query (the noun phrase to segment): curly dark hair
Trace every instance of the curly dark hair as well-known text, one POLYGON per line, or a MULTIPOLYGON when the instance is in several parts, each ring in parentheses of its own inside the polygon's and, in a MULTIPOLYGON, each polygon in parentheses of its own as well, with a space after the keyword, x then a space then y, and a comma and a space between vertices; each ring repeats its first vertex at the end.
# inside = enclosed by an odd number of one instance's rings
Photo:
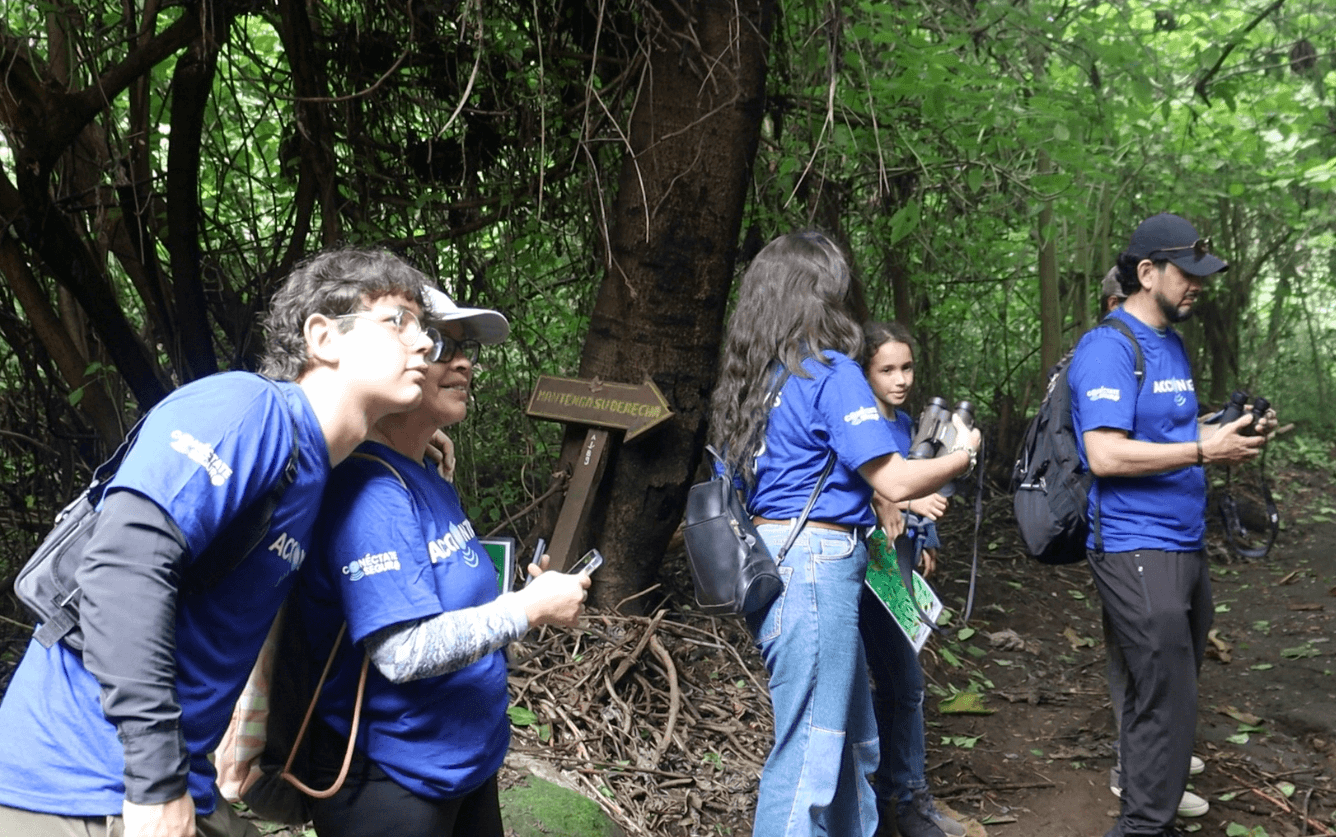
MULTIPOLYGON (((386 296, 401 295, 423 305, 423 287, 429 280, 423 273, 388 250, 341 248, 321 253, 297 265, 272 299, 263 321, 267 344, 259 366, 261 373, 279 380, 294 380, 307 370, 310 361, 304 328, 307 319, 313 314, 339 316, 365 309, 365 300, 374 301, 386 296)), ((350 329, 351 322, 340 325, 350 329)))
POLYGON ((782 235, 769 243, 752 260, 741 281, 738 301, 729 321, 718 380, 710 405, 710 440, 735 469, 749 476, 751 461, 763 440, 768 421, 769 405, 764 403, 777 362, 799 377, 809 377, 800 364, 810 356, 828 365, 824 350, 834 350, 857 360, 861 355, 863 339, 859 324, 867 313, 860 284, 843 250, 822 232, 811 230, 782 235))

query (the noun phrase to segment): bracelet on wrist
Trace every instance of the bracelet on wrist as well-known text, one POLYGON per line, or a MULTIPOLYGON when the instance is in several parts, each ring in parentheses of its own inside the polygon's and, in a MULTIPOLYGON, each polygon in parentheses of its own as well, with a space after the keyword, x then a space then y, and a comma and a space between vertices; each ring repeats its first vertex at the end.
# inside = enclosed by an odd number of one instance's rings
POLYGON ((1201 439, 1199 436, 1196 441, 1197 465, 1201 466, 1204 465, 1204 453, 1201 439))
POLYGON ((967 467, 962 473, 961 476, 969 475, 977 465, 977 449, 965 444, 956 444, 949 449, 948 453, 961 452, 966 452, 969 459, 967 467))

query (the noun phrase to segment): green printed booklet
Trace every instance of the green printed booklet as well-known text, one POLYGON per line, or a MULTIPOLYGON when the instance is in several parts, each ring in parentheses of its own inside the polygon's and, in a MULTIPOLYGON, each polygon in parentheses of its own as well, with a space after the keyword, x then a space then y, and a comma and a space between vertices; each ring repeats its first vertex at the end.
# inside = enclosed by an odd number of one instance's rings
POLYGON ((920 651, 934 630, 919 617, 919 608, 935 622, 943 611, 943 603, 919 573, 912 571, 910 575, 918 605, 916 609, 900 576, 895 547, 888 542, 884 533, 878 528, 867 540, 869 559, 865 583, 890 614, 916 651, 920 651))

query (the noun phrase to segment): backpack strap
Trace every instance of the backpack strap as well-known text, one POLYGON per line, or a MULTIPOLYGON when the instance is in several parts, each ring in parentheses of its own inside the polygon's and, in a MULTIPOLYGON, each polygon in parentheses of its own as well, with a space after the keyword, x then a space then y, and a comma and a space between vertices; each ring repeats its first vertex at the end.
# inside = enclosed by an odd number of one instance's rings
POLYGON ((291 428, 291 445, 288 459, 277 481, 264 493, 240 511, 201 553, 198 559, 190 565, 185 574, 188 580, 183 586, 188 593, 199 593, 213 588, 239 566, 268 535, 272 518, 286 491, 297 477, 299 453, 297 419, 282 389, 271 378, 256 375, 273 388, 288 414, 291 428))
MULTIPOLYGON (((292 773, 292 766, 313 716, 321 693, 347 630, 346 620, 339 631, 319 679, 287 760, 280 774, 281 778, 308 796, 319 799, 328 799, 340 790, 346 779, 349 771, 358 731, 370 661, 369 654, 363 654, 347 746, 338 776, 329 788, 322 790, 311 788, 292 773)), ((408 488, 402 476, 394 466, 382 457, 362 451, 353 451, 352 457, 380 463, 391 472, 402 486, 408 488)))
MULTIPOLYGON (((1134 373, 1136 380, 1133 403, 1134 407, 1133 421, 1135 427, 1135 406, 1141 389, 1144 383, 1145 371, 1144 355, 1134 332, 1126 322, 1110 313, 1095 327, 1112 328, 1122 334, 1130 343, 1134 352, 1134 373)), ((1100 522, 1101 516, 1100 512, 1101 494, 1097 485, 1092 483, 1091 490, 1095 492, 1095 512, 1091 525, 1096 553, 1103 553, 1103 543, 1100 522)))

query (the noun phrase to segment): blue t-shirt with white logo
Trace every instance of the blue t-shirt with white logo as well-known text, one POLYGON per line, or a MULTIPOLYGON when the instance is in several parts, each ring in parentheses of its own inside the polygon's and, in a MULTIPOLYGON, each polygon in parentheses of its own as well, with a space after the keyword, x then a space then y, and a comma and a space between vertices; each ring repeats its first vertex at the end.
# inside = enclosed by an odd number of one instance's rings
MULTIPOLYGON (((233 372, 212 375, 174 391, 150 412, 108 490, 130 489, 153 500, 171 517, 191 547, 187 560, 194 560, 237 513, 277 482, 289 459, 295 422, 299 455, 297 476, 273 514, 267 537, 233 571, 208 591, 178 594, 175 627, 176 687, 184 736, 190 755, 189 790, 201 815, 214 811, 213 781, 216 775, 209 757, 220 740, 271 623, 306 554, 320 498, 329 470, 328 448, 315 415, 300 387, 290 383, 271 384, 251 373, 233 372)), ((13 678, 0 709, 0 805, 76 817, 120 814, 124 798, 124 754, 115 726, 102 715, 99 684, 83 665, 82 658, 58 642, 49 650, 32 640, 13 678)))
MULTIPOLYGON (((1068 372, 1074 427, 1082 464, 1088 468, 1083 432, 1105 427, 1127 431, 1130 439, 1156 443, 1194 442, 1198 437, 1198 404, 1189 362, 1180 337, 1171 327, 1160 333, 1119 308, 1111 314, 1130 325, 1144 355, 1144 379, 1138 391, 1133 350, 1125 335, 1110 327, 1091 329, 1079 342, 1068 372)), ((1086 547, 1094 549, 1093 522, 1098 503, 1104 551, 1116 553, 1148 548, 1167 551, 1196 551, 1204 548, 1206 489, 1204 468, 1194 465, 1163 473, 1133 477, 1095 478, 1090 494, 1088 509, 1093 528, 1086 547)))
POLYGON ((811 357, 804 360, 803 368, 812 378, 790 375, 770 412, 764 444, 755 461, 756 487, 748 507, 753 514, 776 520, 799 518, 833 449, 837 461, 808 519, 856 526, 876 524, 870 504, 872 489, 858 472, 859 467, 884 455, 900 452, 891 423, 883 418, 860 365, 841 353, 826 351, 828 366, 811 357))
MULTIPOLYGON (((299 584, 298 602, 315 659, 324 661, 344 620, 349 628, 335 669, 321 695, 317 712, 329 726, 345 737, 349 731, 364 648, 359 643, 368 635, 386 627, 488 603, 497 597, 498 573, 463 512, 454 486, 424 466, 377 442, 366 442, 358 449, 385 462, 353 456, 333 472, 324 501, 317 546, 299 584)), ((510 741, 507 701, 507 668, 503 651, 498 650, 458 671, 393 685, 373 666, 369 668, 357 746, 388 775, 413 794, 434 799, 451 799, 474 791, 499 770, 510 741)))

